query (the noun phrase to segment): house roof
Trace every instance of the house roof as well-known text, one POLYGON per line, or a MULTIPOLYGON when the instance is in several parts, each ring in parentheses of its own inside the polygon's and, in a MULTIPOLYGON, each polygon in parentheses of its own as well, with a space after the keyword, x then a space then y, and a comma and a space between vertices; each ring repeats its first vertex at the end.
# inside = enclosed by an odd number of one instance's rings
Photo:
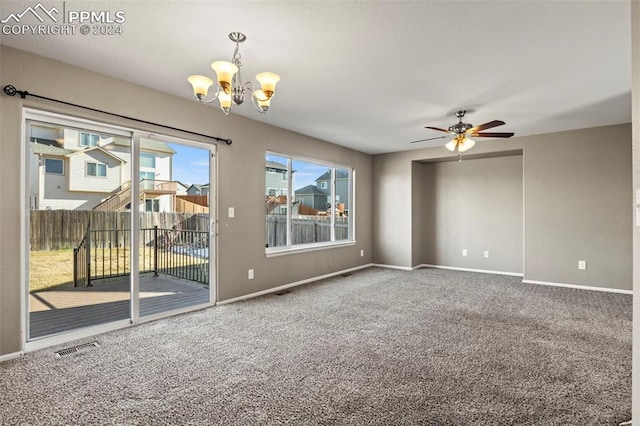
POLYGON ((36 142, 31 142, 31 147, 34 154, 41 155, 62 156, 66 156, 73 152, 73 151, 61 148, 61 147, 48 144, 44 144, 36 142))
POLYGON ((279 170, 287 170, 287 166, 283 164, 276 162, 270 161, 266 161, 266 168, 269 169, 269 168, 279 170))
POLYGON ((205 183, 207 184, 194 184, 190 185, 188 189, 191 189, 189 188, 193 187, 199 190, 209 188, 209 183, 205 183))
MULTIPOLYGON (((168 144, 164 142, 140 138, 140 148, 146 151, 165 152, 173 155, 177 152, 171 148, 168 144)), ((130 146, 130 140, 126 138, 114 137, 112 144, 119 146, 130 146)))
POLYGON ((324 196, 328 195, 326 193, 322 191, 314 185, 308 185, 295 191, 296 196, 297 195, 320 195, 324 196))
POLYGON ((70 157, 76 155, 85 154, 92 151, 99 151, 107 155, 112 158, 121 163, 125 163, 125 161, 121 158, 115 155, 102 147, 96 146, 92 147, 84 149, 85 150, 72 151, 68 154, 65 156, 70 157))
MULTIPOLYGON (((336 178, 339 179, 347 179, 348 177, 348 172, 343 170, 338 169, 336 178)), ((330 180, 331 176, 329 171, 326 172, 316 179, 316 181, 330 180)))

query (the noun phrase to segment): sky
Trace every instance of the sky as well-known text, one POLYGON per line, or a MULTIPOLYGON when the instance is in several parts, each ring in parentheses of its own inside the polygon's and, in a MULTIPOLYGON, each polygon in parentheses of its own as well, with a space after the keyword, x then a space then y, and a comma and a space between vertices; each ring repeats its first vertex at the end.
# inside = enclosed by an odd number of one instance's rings
POLYGON ((169 146, 177 152, 173 157, 173 180, 179 181, 188 186, 192 184, 202 184, 209 183, 209 150, 182 145, 169 143, 169 146))
MULTIPOLYGON (((316 185, 316 179, 329 170, 328 166, 317 164, 299 160, 293 160, 293 169, 294 173, 293 177, 294 181, 294 190, 300 189, 308 185, 316 185)), ((267 154, 266 159, 269 161, 280 163, 286 166, 287 162, 286 158, 271 154, 267 154)))
MULTIPOLYGON (((192 184, 202 184, 209 183, 209 151, 205 149, 170 143, 169 146, 177 152, 173 157, 173 180, 179 181, 188 186, 192 184)), ((316 185, 315 180, 330 168, 326 166, 298 160, 293 160, 294 180, 294 189, 299 189, 309 185, 316 185)), ((275 155, 269 154, 266 160, 277 162, 286 165, 287 162, 285 158, 275 155)))

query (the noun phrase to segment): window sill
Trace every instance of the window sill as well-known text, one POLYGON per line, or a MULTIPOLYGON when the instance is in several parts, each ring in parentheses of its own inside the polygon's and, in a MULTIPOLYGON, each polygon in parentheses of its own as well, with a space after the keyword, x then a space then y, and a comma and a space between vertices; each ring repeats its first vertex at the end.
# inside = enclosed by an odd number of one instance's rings
POLYGON ((356 244, 356 241, 342 241, 344 242, 322 243, 310 245, 300 245, 292 247, 278 248, 266 248, 265 253, 267 258, 315 251, 322 250, 352 246, 356 244))

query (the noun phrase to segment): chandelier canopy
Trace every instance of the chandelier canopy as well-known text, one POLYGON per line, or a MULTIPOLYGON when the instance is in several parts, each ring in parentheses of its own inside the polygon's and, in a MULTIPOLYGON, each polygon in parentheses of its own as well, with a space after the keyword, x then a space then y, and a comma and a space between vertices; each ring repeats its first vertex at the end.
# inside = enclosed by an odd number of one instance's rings
POLYGON ((278 74, 271 72, 261 72, 255 76, 261 86, 260 90, 255 88, 252 81, 243 84, 240 69, 242 67, 241 56, 239 52, 239 44, 246 40, 246 36, 239 32, 231 32, 229 37, 236 45, 231 62, 223 61, 214 61, 211 66, 217 76, 216 92, 209 101, 207 98, 209 89, 215 82, 208 77, 200 75, 190 75, 187 80, 192 85, 194 94, 200 103, 210 103, 218 100, 221 108, 225 114, 229 114, 233 105, 241 105, 245 99, 245 90, 249 91, 252 102, 257 111, 261 113, 266 113, 270 106, 271 99, 275 93, 275 87, 280 78, 278 74))

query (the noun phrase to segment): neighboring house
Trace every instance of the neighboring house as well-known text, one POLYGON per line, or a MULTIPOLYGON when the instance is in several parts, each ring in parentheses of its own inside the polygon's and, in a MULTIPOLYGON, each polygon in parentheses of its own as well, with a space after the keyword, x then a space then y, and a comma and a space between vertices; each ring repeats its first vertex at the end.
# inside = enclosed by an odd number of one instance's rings
POLYGON ((205 183, 207 184, 192 184, 187 190, 187 195, 208 195, 209 193, 209 183, 205 183))
MULTIPOLYGON (((131 144, 129 139, 98 134, 75 129, 47 125, 33 124, 31 128, 31 157, 30 196, 29 201, 31 209, 42 209, 91 210, 100 206, 105 207, 106 201, 120 195, 121 202, 109 204, 108 209, 121 210, 130 208, 129 199, 131 167, 131 144)), ((140 143, 140 170, 139 174, 141 199, 140 204, 140 211, 173 211, 173 197, 176 192, 176 184, 171 182, 172 158, 176 152, 163 142, 142 139, 140 143)))
POLYGON ((176 183, 176 195, 188 195, 188 190, 189 186, 179 181, 175 181, 176 183))
POLYGON ((265 174, 265 188, 266 204, 265 206, 267 214, 278 215, 287 215, 287 188, 288 184, 287 179, 287 166, 281 163, 267 160, 265 164, 266 173, 265 174))
POLYGON ((278 162, 266 161, 266 190, 265 195, 270 196, 275 196, 286 195, 287 191, 287 166, 278 162))
MULTIPOLYGON (((327 193, 320 189, 315 185, 308 185, 295 191, 295 200, 306 206, 310 207, 314 209, 322 211, 326 211, 329 207, 329 201, 327 195, 327 193)), ((330 199, 330 192, 329 197, 330 199)))
MULTIPOLYGON (((295 191, 295 201, 300 203, 305 206, 318 210, 325 213, 331 206, 331 173, 327 171, 316 179, 316 185, 308 185, 295 191)), ((341 211, 348 211, 349 199, 349 175, 347 171, 343 170, 337 170, 335 195, 336 199, 336 203, 341 209, 341 211)))
MULTIPOLYGON (((349 210, 349 173, 345 170, 336 169, 336 187, 335 191, 336 199, 336 203, 344 204, 346 210, 349 210)), ((316 186, 327 195, 327 202, 330 203, 330 198, 331 190, 330 186, 331 178, 331 173, 328 171, 316 179, 316 186)))

